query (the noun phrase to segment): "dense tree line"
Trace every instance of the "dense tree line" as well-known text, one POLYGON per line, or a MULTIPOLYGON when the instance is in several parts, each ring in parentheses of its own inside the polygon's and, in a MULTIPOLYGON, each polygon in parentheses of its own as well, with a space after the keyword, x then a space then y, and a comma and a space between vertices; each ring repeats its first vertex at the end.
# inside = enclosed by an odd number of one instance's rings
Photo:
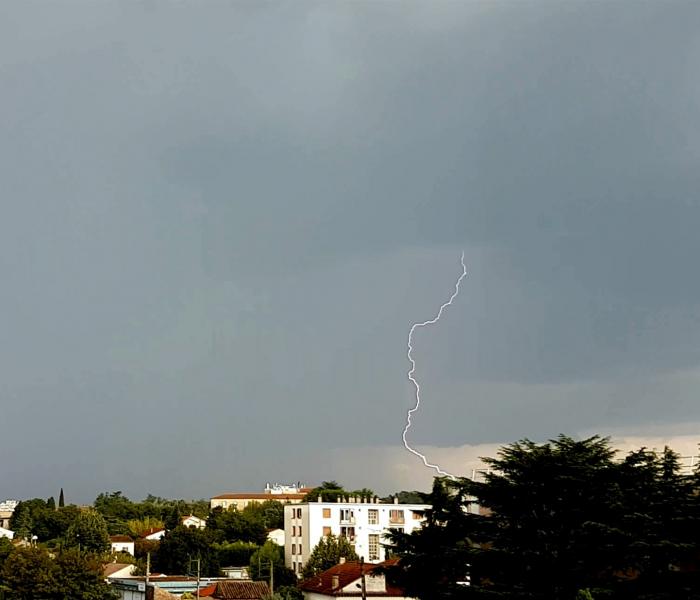
POLYGON ((400 565, 388 573, 407 589, 408 595, 423 599, 476 598, 546 600, 602 599, 687 600, 700 599, 700 517, 699 474, 682 474, 678 456, 667 447, 661 454, 643 448, 618 459, 608 440, 597 436, 581 441, 562 436, 543 445, 525 440, 503 447, 496 458, 485 459, 489 470, 482 480, 437 478, 428 500, 432 505, 423 528, 409 535, 400 533, 392 535, 395 551, 403 557, 400 565))
POLYGON ((9 550, 0 543, 0 593, 5 600, 64 600, 68 598, 84 600, 108 600, 115 597, 103 578, 101 558, 97 555, 80 551, 76 549, 64 549, 52 555, 46 548, 39 546, 21 547, 9 550))

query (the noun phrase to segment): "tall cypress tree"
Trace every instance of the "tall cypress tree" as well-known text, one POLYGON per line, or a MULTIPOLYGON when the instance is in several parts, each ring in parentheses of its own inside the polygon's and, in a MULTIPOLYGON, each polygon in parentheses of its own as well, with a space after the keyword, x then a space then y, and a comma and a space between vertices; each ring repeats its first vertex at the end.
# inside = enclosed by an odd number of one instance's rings
POLYGON ((58 503, 59 508, 61 508, 65 506, 64 497, 64 492, 62 487, 60 490, 59 501, 59 505, 58 503))

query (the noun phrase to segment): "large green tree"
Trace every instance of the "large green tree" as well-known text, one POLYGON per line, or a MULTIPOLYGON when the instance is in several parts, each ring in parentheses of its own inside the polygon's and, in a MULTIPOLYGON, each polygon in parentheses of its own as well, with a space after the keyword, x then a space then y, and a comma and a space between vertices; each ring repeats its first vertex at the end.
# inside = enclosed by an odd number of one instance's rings
POLYGON ((65 550, 52 557, 43 547, 28 547, 14 549, 4 562, 0 576, 6 600, 64 600, 68 599, 93 600, 107 600, 115 597, 104 580, 102 572, 102 564, 98 557, 73 550, 65 550))
POLYGON ((99 513, 91 509, 81 511, 66 532, 65 541, 66 547, 76 547, 84 551, 99 553, 107 552, 111 547, 106 523, 103 517, 99 513))
POLYGON ((423 528, 411 535, 397 533, 392 537, 403 560, 393 573, 412 595, 422 599, 437 598, 479 597, 539 600, 568 600, 589 592, 595 598, 644 598, 648 600, 699 598, 697 576, 682 568, 697 552, 697 495, 692 492, 691 482, 680 471, 677 456, 667 448, 662 455, 642 449, 618 460, 608 440, 596 436, 581 441, 562 436, 541 445, 525 439, 502 448, 495 458, 484 459, 490 469, 483 481, 438 479, 429 500, 432 505, 423 528), (468 510, 473 499, 479 503, 481 515, 468 510), (458 585, 470 578, 471 586, 458 585))
POLYGON ((154 562, 154 570, 168 574, 176 574, 193 573, 196 566, 195 560, 200 560, 200 575, 205 576, 218 576, 220 569, 217 552, 213 544, 215 540, 212 532, 206 529, 188 528, 181 525, 167 532, 160 542, 154 562))
POLYGON ((226 510, 218 507, 210 512, 206 527, 213 535, 217 541, 237 541, 252 542, 260 545, 265 542, 267 535, 263 513, 258 513, 255 509, 239 511, 232 507, 226 510))
POLYGON ((322 572, 339 563, 341 558, 343 558, 348 561, 354 561, 359 560, 359 558, 350 542, 344 537, 337 537, 333 535, 329 535, 322 538, 314 548, 303 568, 303 576, 306 578, 312 577, 322 572))
POLYGON ((251 557, 249 563, 249 571, 250 575, 253 580, 259 580, 270 581, 270 575, 272 571, 274 587, 283 586, 287 586, 295 584, 297 580, 295 573, 284 565, 284 549, 271 541, 268 541, 255 552, 251 557))

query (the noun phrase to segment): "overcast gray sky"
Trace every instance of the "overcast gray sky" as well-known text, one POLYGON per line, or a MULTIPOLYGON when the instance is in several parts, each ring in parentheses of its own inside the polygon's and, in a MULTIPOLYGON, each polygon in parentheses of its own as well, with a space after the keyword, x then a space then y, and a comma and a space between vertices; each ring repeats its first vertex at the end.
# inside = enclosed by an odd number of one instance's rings
POLYGON ((469 468, 461 451, 520 439, 597 432, 668 439, 697 432, 700 349, 699 207, 700 151, 700 5, 695 2, 443 2, 166 2, 4 2, 0 8, 0 332, 0 497, 48 496, 65 487, 68 500, 90 501, 103 489, 198 498, 229 490, 257 490, 268 480, 315 482, 330 478, 383 491, 429 484, 430 473, 399 448, 406 409, 412 404, 404 345, 410 323, 429 318, 450 293, 464 249, 469 269, 461 294, 438 327, 417 332, 415 355, 425 403, 415 417, 411 440, 460 470, 469 468))

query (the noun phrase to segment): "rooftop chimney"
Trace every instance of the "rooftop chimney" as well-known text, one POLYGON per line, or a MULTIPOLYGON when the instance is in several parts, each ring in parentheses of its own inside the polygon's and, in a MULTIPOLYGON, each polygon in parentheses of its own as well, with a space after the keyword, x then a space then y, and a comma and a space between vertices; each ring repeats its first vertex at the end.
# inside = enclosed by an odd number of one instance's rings
POLYGON ((337 575, 333 575, 332 578, 332 587, 334 590, 338 588, 339 586, 339 576, 337 575))
POLYGON ((339 559, 339 564, 345 564, 346 560, 346 557, 342 556, 339 559))
POLYGON ((394 505, 395 504, 399 504, 399 501, 398 496, 395 496, 393 500, 394 505))

